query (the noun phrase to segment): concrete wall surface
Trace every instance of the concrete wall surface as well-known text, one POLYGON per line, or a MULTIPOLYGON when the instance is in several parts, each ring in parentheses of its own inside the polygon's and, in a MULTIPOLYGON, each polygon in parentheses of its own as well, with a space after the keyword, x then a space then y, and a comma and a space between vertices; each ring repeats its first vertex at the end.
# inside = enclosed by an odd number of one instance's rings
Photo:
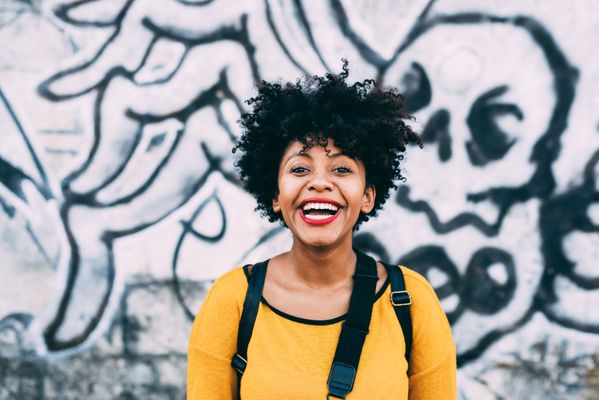
POLYGON ((231 147, 239 133, 238 119, 256 82, 340 71, 342 56, 350 61, 350 81, 375 76, 382 84, 401 88, 426 146, 408 150, 404 173, 408 180, 391 196, 382 215, 364 225, 355 235, 355 245, 384 261, 402 263, 422 273, 434 287, 451 322, 458 353, 459 399, 599 399, 599 166, 599 1, 485 0, 247 0, 0 0, 0 399, 183 399, 185 394, 186 348, 192 320, 213 280, 231 268, 287 250, 291 240, 286 230, 259 217, 234 173, 231 147))

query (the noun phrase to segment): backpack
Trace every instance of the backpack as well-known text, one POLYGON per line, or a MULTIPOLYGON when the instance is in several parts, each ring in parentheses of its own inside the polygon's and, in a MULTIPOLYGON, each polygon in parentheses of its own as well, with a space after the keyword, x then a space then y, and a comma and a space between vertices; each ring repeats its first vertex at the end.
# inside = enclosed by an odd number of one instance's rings
MULTIPOLYGON (((329 392, 326 399, 338 398, 343 399, 352 390, 365 338, 368 333, 378 276, 374 259, 365 254, 354 249, 358 257, 357 265, 347 318, 343 324, 328 381, 329 392)), ((262 293, 268 260, 253 265, 250 273, 248 265, 244 266, 248 280, 248 288, 245 299, 238 329, 237 352, 233 357, 231 363, 237 374, 238 384, 238 396, 242 377, 247 365, 247 352, 253 329, 262 293)), ((403 274, 399 267, 383 263, 388 273, 391 286, 391 294, 390 299, 405 337, 405 357, 409 364, 412 339, 412 327, 409 306, 412 300, 406 289, 403 274)))

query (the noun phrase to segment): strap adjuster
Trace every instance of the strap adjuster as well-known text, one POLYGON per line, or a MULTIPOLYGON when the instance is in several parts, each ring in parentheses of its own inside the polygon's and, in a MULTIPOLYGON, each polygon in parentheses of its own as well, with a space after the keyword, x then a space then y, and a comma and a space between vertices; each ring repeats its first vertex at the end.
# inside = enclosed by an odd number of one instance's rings
POLYGON ((238 354, 236 353, 233 357, 231 361, 231 364, 236 371, 243 375, 247 365, 247 360, 238 354))
POLYGON ((356 375, 356 370, 353 366, 339 362, 334 362, 331 368, 328 382, 329 392, 327 395, 327 400, 334 398, 341 399, 345 399, 345 397, 353 388, 356 375))
POLYGON ((394 307, 407 306, 409 306, 412 302, 411 296, 409 294, 406 290, 402 290, 400 291, 392 291, 390 297, 391 302, 394 307))

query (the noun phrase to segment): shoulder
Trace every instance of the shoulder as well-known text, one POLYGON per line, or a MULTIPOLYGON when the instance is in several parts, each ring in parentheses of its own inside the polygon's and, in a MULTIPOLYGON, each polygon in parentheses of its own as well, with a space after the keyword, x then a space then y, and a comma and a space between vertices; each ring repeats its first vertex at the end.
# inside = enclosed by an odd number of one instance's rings
MULTIPOLYGON (((229 335, 234 329, 236 332, 236 324, 240 317, 247 288, 247 283, 242 266, 238 267, 224 274, 215 281, 205 298, 193 324, 190 340, 190 345, 198 346, 209 349, 214 347, 212 343, 219 343, 219 335, 229 335)), ((220 350, 214 354, 222 354, 220 350)))
POLYGON ((404 266, 400 266, 406 282, 406 288, 412 299, 412 303, 410 307, 414 329, 414 336, 415 342, 422 341, 432 346, 443 345, 447 345, 448 350, 453 348, 450 325, 445 313, 434 290, 427 280, 419 273, 404 266))
POLYGON ((212 288, 221 288, 225 289, 232 288, 237 288, 241 286, 247 286, 247 281, 245 272, 243 267, 241 266, 229 271, 225 273, 215 280, 212 288))
POLYGON ((401 265, 400 268, 403 274, 407 289, 412 296, 425 297, 432 297, 433 299, 437 299, 437 297, 434 290, 426 278, 419 273, 405 266, 401 265))
POLYGON ((208 314, 240 314, 247 289, 247 281, 245 276, 243 267, 239 267, 227 272, 214 281, 204 300, 196 319, 203 319, 208 314))
POLYGON ((410 308, 415 332, 423 329, 427 330, 432 327, 436 326, 436 329, 441 329, 448 333, 450 328, 446 315, 434 290, 426 278, 419 273, 402 265, 400 268, 404 277, 406 288, 412 300, 410 308))
POLYGON ((239 302, 243 303, 248 284, 246 276, 244 271, 244 267, 238 267, 225 273, 215 280, 209 291, 209 292, 205 299, 204 303, 216 301, 225 301, 238 303, 239 302))

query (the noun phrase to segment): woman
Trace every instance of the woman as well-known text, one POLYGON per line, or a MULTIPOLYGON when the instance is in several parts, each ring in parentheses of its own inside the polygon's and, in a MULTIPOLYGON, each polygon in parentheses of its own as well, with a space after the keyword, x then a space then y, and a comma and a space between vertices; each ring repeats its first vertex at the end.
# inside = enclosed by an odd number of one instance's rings
MULTIPOLYGON (((352 234, 362 222, 377 214, 395 186, 394 181, 403 179, 399 165, 408 144, 422 144, 404 121, 410 117, 403 112, 403 98, 394 90, 379 90, 371 79, 347 86, 348 67, 344 60, 343 73, 282 85, 263 82, 256 97, 248 101, 252 111, 242 116, 243 134, 234 151, 242 152, 237 165, 246 188, 257 200, 257 209, 272 222, 280 221, 292 232, 293 242, 291 249, 264 262, 231 271, 217 280, 211 289, 194 323, 188 352, 188 399, 315 399, 336 398, 359 399, 456 399, 455 351, 448 322, 431 287, 422 276, 404 267, 391 266, 376 262, 352 248, 352 234), (407 296, 404 290, 390 289, 389 274, 395 281, 402 271, 409 295, 403 303, 394 296, 407 296)), ((412 227, 403 227, 407 235, 412 227)))

